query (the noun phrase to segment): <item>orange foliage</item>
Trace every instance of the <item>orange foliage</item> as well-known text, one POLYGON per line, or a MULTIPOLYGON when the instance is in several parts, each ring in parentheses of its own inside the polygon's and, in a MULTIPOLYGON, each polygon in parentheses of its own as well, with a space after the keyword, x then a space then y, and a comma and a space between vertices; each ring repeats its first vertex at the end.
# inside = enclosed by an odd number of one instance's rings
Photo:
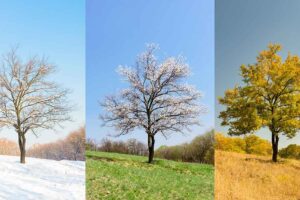
POLYGON ((15 142, 5 139, 0 139, 0 154, 3 155, 19 155, 19 150, 18 146, 15 142))

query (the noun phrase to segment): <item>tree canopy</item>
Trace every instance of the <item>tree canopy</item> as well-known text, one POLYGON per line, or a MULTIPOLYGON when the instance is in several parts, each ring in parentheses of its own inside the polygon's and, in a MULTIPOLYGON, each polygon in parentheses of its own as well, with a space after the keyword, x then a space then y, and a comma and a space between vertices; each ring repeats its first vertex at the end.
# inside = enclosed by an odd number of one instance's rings
POLYGON ((243 84, 235 87, 226 91, 224 97, 219 99, 219 102, 227 108, 218 115, 222 120, 222 125, 229 126, 228 135, 240 135, 249 133, 253 133, 263 127, 267 127, 272 134, 273 156, 273 161, 277 160, 279 136, 284 135, 292 139, 300 128, 300 60, 298 56, 289 54, 284 61, 279 54, 281 46, 277 44, 270 44, 267 50, 260 52, 254 64, 244 65, 240 67, 241 75, 243 84))
POLYGON ((40 129, 53 129, 56 125, 60 125, 62 122, 70 119, 69 112, 71 108, 69 107, 67 97, 69 90, 63 88, 49 78, 55 71, 55 66, 51 64, 44 58, 33 57, 23 62, 20 57, 16 54, 16 50, 14 49, 3 57, 2 65, 0 68, 0 127, 14 128, 18 136, 18 141, 21 154, 20 159, 21 163, 25 163, 25 151, 26 139, 25 135, 29 132, 36 134, 36 131, 40 129))
MULTIPOLYGON (((201 93, 193 86, 183 83, 184 79, 189 76, 189 68, 182 56, 174 57, 169 57, 160 62, 155 56, 155 52, 158 48, 158 45, 150 44, 144 53, 140 54, 134 67, 122 67, 117 68, 119 73, 129 85, 129 87, 121 91, 118 95, 108 96, 101 104, 107 111, 100 117, 106 125, 115 127, 120 136, 130 133, 135 129, 143 129, 148 136, 148 141, 149 149, 154 148, 154 137, 158 132, 167 137, 170 133, 178 132, 182 133, 192 125, 199 125, 199 115, 205 111, 205 108, 199 104, 199 100, 201 93)), ((149 163, 153 155, 154 149, 149 151, 149 163)))

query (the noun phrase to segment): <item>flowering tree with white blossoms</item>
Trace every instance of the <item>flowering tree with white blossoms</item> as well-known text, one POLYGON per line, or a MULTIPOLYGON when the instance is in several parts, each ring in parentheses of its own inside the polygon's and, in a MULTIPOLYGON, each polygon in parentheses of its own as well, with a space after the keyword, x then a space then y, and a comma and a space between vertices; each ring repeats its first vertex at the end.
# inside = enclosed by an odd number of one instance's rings
POLYGON ((100 116, 105 125, 115 127, 119 136, 127 134, 131 132, 135 129, 144 129, 148 139, 149 163, 153 162, 155 139, 155 134, 160 133, 166 137, 173 132, 179 132, 184 133, 185 129, 189 130, 190 125, 199 125, 199 115, 205 112, 205 107, 201 106, 198 101, 201 96, 200 92, 190 85, 182 83, 182 79, 189 77, 189 68, 182 57, 169 57, 161 62, 153 55, 158 47, 153 44, 149 44, 145 52, 138 56, 135 67, 126 67, 120 66, 118 69, 119 74, 129 83, 129 88, 125 89, 115 96, 107 96, 101 105, 105 108, 106 112, 100 116))
POLYGON ((0 68, 0 127, 14 128, 18 136, 18 141, 20 152, 20 162, 25 164, 26 146, 26 135, 29 131, 36 135, 36 130, 41 128, 46 129, 53 129, 55 125, 59 125, 64 121, 69 120, 68 112, 70 111, 66 97, 69 92, 68 90, 60 88, 59 85, 54 82, 47 80, 51 74, 55 71, 55 67, 48 63, 46 59, 40 59, 35 57, 23 63, 14 50, 3 57, 3 62, 0 68))

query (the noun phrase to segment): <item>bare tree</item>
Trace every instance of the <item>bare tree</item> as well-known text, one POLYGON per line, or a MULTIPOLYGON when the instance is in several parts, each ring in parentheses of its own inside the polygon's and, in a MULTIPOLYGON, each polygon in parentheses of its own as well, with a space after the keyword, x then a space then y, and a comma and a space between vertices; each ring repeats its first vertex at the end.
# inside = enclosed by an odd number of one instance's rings
POLYGON ((58 84, 49 80, 49 76, 55 71, 55 67, 47 62, 47 60, 34 57, 23 63, 20 58, 16 55, 16 51, 13 50, 4 56, 2 65, 0 69, 0 126, 3 127, 14 128, 18 136, 18 141, 20 152, 20 162, 25 164, 26 146, 26 134, 29 132, 36 134, 37 129, 53 129, 55 125, 59 125, 64 121, 69 120, 68 112, 70 111, 66 97, 69 92, 68 90, 60 88, 58 84))
POLYGON ((118 95, 106 97, 105 101, 101 104, 106 110, 105 114, 100 116, 105 125, 115 127, 119 134, 117 135, 124 135, 129 133, 136 129, 144 129, 148 139, 149 163, 153 162, 155 139, 155 134, 160 133, 166 137, 173 132, 179 132, 183 133, 186 128, 188 131, 190 126, 199 124, 199 115, 205 111, 204 107, 199 105, 199 99, 202 95, 193 86, 182 83, 182 79, 189 75, 189 68, 182 57, 170 57, 160 62, 154 55, 157 45, 149 44, 145 52, 138 56, 135 67, 126 67, 120 66, 118 70, 119 74, 129 83, 129 88, 125 89, 118 95))

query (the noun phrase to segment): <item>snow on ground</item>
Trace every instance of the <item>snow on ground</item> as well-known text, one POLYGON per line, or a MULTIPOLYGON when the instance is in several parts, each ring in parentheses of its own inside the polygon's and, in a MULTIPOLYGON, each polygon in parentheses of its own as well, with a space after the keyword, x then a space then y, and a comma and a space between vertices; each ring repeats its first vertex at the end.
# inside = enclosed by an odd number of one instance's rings
POLYGON ((85 162, 81 161, 59 161, 31 158, 26 158, 26 164, 19 164, 19 157, 11 156, 6 156, 0 155, 0 200, 85 200, 85 162))

